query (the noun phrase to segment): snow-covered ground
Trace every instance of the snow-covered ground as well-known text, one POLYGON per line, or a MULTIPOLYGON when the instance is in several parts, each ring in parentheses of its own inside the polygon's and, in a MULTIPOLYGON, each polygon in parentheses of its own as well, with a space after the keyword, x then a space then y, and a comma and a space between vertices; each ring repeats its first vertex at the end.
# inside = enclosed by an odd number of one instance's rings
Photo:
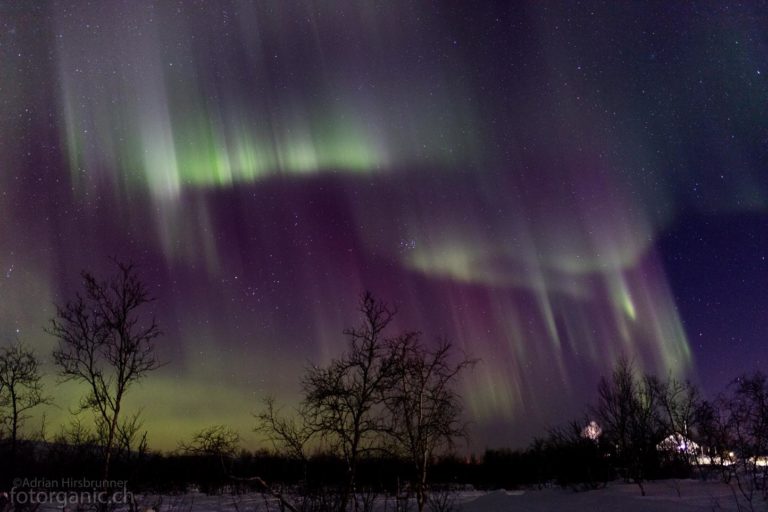
POLYGON ((706 511, 738 511, 733 489, 727 485, 717 482, 705 482, 689 480, 646 483, 646 496, 641 496, 638 487, 632 484, 611 484, 607 488, 594 491, 576 492, 559 489, 519 492, 495 491, 463 501, 458 509, 464 512, 547 512, 580 512, 584 511, 605 512, 669 512, 706 511))
MULTIPOLYGON (((441 511, 466 512, 662 512, 768 510, 767 505, 756 496, 752 510, 741 497, 742 509, 738 507, 736 501, 737 490, 720 482, 714 481, 706 482, 695 480, 669 480, 646 483, 646 496, 641 496, 638 487, 632 484, 613 483, 601 490, 577 492, 557 488, 540 490, 510 491, 501 490, 486 492, 476 491, 451 494, 452 508, 441 511)), ((213 496, 197 493, 174 496, 136 496, 139 511, 168 512, 253 512, 280 511, 275 499, 259 494, 213 496)), ((374 507, 375 512, 395 512, 395 501, 391 498, 378 497, 374 507)), ((38 510, 61 510, 60 507, 42 507, 38 510)), ((409 510, 416 510, 413 502, 409 510)))

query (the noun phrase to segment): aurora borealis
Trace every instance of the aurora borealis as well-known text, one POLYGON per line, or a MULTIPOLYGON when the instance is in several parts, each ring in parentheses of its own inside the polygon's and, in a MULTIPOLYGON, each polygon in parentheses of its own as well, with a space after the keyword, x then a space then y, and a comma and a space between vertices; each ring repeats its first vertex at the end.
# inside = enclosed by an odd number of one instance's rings
MULTIPOLYGON (((137 261, 156 298, 155 313, 164 333, 158 355, 169 363, 135 389, 130 407, 142 407, 151 445, 171 449, 182 436, 211 423, 228 423, 255 447, 252 414, 266 394, 288 404, 297 398, 302 367, 327 360, 344 348, 343 328, 353 323, 357 296, 366 289, 399 306, 398 328, 422 330, 428 340, 444 335, 480 361, 462 387, 476 447, 513 445, 583 409, 599 376, 621 355, 633 356, 646 370, 688 377, 714 390, 741 372, 763 367, 768 314, 768 152, 768 9, 756 3, 698 2, 687 3, 461 2, 180 1, 0 2, 0 343, 19 337, 49 361, 54 340, 43 331, 55 303, 73 294, 82 268, 107 273, 111 254, 137 261)), ((82 391, 74 384, 58 385, 51 374, 46 378, 58 406, 45 411, 50 428, 57 428, 82 391)))

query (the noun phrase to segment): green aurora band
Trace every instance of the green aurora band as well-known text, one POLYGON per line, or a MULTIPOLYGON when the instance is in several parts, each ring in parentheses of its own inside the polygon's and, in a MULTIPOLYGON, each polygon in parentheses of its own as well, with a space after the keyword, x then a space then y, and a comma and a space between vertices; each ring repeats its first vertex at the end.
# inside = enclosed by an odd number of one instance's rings
MULTIPOLYGON (((492 58, 460 38, 464 21, 449 22, 418 2, 355 2, 333 7, 323 2, 218 2, 186 4, 103 1, 83 11, 75 3, 54 2, 31 14, 22 8, 9 14, 21 26, 30 16, 42 29, 21 34, 30 69, 0 59, 0 87, 7 102, 0 143, 0 214, 9 221, 1 227, 0 336, 19 336, 47 357, 55 343, 43 330, 57 302, 74 293, 82 267, 106 272, 105 256, 115 253, 139 260, 158 295, 155 312, 165 332, 159 355, 170 363, 131 392, 129 408, 143 407, 152 446, 171 450, 183 436, 211 423, 226 423, 242 432, 251 447, 259 443, 251 428, 260 397, 272 395, 290 405, 296 402, 299 377, 307 362, 325 362, 344 348, 342 329, 354 322, 355 297, 366 288, 402 305, 397 328, 421 328, 427 337, 444 335, 482 361, 462 384, 469 415, 492 444, 507 444, 539 431, 556 416, 581 410, 599 375, 620 355, 634 357, 643 368, 684 377, 695 375, 695 361, 656 243, 682 212, 764 211, 767 198, 758 173, 738 147, 718 150, 733 180, 707 175, 700 181, 724 188, 717 200, 693 202, 686 184, 698 151, 675 142, 688 127, 657 107, 651 83, 634 92, 631 70, 596 58, 607 48, 589 44, 580 31, 564 33, 569 10, 526 6, 531 18, 542 22, 523 34, 504 28, 519 43, 502 59, 492 58), (641 114, 652 110, 660 126, 640 127, 641 114)), ((84 389, 74 384, 59 385, 47 360, 48 384, 58 407, 45 411, 50 425, 65 424, 84 389)), ((728 99, 736 117, 732 132, 745 138, 764 111, 744 113, 756 98, 728 99)), ((744 56, 759 49, 734 49, 734 73, 745 73, 744 56)), ((715 69, 710 74, 730 95, 732 84, 715 69)), ((657 78, 674 90, 676 75, 657 78)), ((734 36, 721 26, 718 43, 734 36)), ((694 93, 693 111, 705 102, 694 93)))

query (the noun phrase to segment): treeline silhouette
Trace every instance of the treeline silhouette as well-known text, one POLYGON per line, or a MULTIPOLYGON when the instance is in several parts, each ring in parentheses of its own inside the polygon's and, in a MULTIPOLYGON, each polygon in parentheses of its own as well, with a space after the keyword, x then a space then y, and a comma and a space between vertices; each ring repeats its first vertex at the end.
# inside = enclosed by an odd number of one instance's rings
POLYGON ((579 418, 549 430, 522 450, 488 450, 478 457, 457 457, 457 442, 468 437, 457 379, 476 363, 445 340, 424 344, 419 332, 390 333, 396 310, 366 292, 359 302, 360 326, 346 330, 347 349, 327 365, 309 367, 301 381, 302 397, 296 409, 286 411, 270 397, 255 406, 254 427, 271 448, 253 452, 242 449, 239 433, 224 425, 213 425, 180 442, 175 452, 163 453, 150 450, 140 413, 124 410, 123 399, 134 384, 162 365, 154 355, 154 340, 162 334, 156 321, 141 314, 152 300, 134 265, 116 262, 116 274, 103 281, 84 271, 82 292, 58 308, 47 331, 59 341, 53 355, 60 378, 80 382, 85 392, 71 422, 50 435, 43 426, 37 434, 27 423, 31 410, 52 402, 43 389, 38 356, 18 341, 0 349, 0 494, 22 479, 126 480, 134 492, 262 492, 277 500, 287 510, 364 510, 371 497, 380 494, 413 500, 419 509, 440 509, 444 493, 468 486, 479 489, 561 486, 579 490, 597 489, 616 479, 635 483, 644 495, 644 483, 650 479, 691 477, 720 478, 746 499, 765 498, 768 480, 768 382, 762 373, 739 377, 715 400, 706 400, 692 383, 641 373, 631 360, 620 359, 610 374, 600 379, 594 403, 579 418))

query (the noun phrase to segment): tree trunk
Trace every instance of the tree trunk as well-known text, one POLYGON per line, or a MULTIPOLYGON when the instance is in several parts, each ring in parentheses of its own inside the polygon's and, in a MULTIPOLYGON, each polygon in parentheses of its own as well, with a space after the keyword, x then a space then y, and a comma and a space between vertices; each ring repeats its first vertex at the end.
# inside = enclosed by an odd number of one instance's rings
POLYGON ((423 512, 426 504, 427 498, 427 487, 426 482, 427 474, 426 453, 423 462, 422 460, 422 465, 418 469, 419 473, 418 477, 417 490, 417 500, 418 512, 423 512))
POLYGON ((113 416, 109 424, 109 428, 105 451, 105 456, 102 477, 105 482, 109 477, 109 471, 110 467, 112 450, 114 443, 115 436, 120 408, 120 396, 118 396, 115 401, 116 404, 113 416))
POLYGON ((355 426, 356 433, 352 442, 350 449, 350 454, 347 466, 347 476, 346 483, 342 492, 340 503, 340 512, 346 512, 350 499, 353 494, 355 489, 356 467, 358 455, 358 448, 360 440, 359 427, 355 426))
POLYGON ((423 512, 426 502, 426 496, 424 490, 421 485, 420 483, 417 490, 417 502, 418 512, 423 512))
POLYGON ((346 482, 341 495, 339 507, 340 512, 346 512, 350 499, 350 498, 354 492, 355 482, 355 471, 354 467, 350 465, 347 470, 347 477, 346 482))
POLYGON ((19 418, 17 399, 15 392, 13 388, 11 388, 12 414, 12 425, 11 448, 11 460, 12 464, 15 463, 15 459, 17 451, 18 428, 19 418))

